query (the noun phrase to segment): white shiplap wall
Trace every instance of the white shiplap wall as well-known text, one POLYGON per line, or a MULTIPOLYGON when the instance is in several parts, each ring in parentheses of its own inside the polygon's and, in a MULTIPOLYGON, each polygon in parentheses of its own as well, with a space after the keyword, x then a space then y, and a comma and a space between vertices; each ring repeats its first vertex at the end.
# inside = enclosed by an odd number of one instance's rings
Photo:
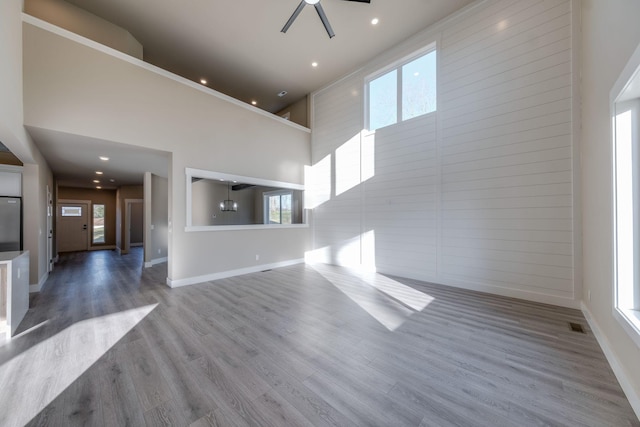
POLYGON ((575 305, 577 292, 573 274, 574 254, 573 134, 574 82, 572 59, 572 21, 575 14, 570 0, 491 0, 479 2, 394 48, 370 65, 312 95, 312 163, 331 157, 331 196, 315 209, 313 215, 314 254, 311 259, 343 265, 373 265, 380 272, 570 306, 575 305), (438 112, 379 130, 373 135, 364 134, 363 91, 366 76, 436 40, 438 52, 438 112))

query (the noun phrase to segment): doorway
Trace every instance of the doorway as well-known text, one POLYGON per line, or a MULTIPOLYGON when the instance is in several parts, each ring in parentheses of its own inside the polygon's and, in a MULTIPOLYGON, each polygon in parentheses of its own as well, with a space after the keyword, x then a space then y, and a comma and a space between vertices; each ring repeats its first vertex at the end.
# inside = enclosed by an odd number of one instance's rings
POLYGON ((126 218, 125 233, 125 242, 124 249, 128 252, 131 247, 143 246, 144 236, 143 238, 144 228, 144 199, 125 199, 126 218))
POLYGON ((88 226, 89 214, 88 210, 89 206, 89 201, 75 202, 68 202, 60 201, 57 211, 57 233, 58 239, 57 244, 59 252, 87 251, 89 246, 89 235, 88 226))

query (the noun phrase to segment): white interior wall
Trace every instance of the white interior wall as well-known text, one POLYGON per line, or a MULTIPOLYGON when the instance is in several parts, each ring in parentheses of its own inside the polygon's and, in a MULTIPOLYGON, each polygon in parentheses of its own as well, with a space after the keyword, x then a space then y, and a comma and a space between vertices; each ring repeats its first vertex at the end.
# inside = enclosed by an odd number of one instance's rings
POLYGON ((584 268, 583 272, 585 293, 584 303, 595 329, 600 332, 599 339, 620 382, 636 412, 640 417, 640 371, 638 367, 640 351, 613 316, 613 269, 612 164, 611 125, 609 99, 612 88, 633 52, 640 43, 640 28, 637 24, 637 18, 640 14, 640 3, 632 0, 612 0, 607 2, 591 1, 582 1, 582 38, 583 44, 582 59, 582 155, 584 268))
POLYGON ((578 307, 581 285, 573 279, 574 250, 573 183, 573 100, 572 27, 572 1, 491 0, 477 3, 393 49, 355 73, 313 95, 312 163, 320 170, 330 164, 331 198, 314 209, 314 259, 340 264, 373 266, 382 272, 556 304, 578 307), (438 112, 379 130, 372 136, 364 136, 364 77, 435 41, 438 47, 438 112))
POLYGON ((38 289, 48 275, 46 219, 46 186, 48 182, 52 189, 51 171, 23 126, 23 100, 22 27, 21 16, 23 4, 21 0, 8 0, 0 2, 0 77, 0 128, 0 140, 24 163, 23 178, 23 206, 25 214, 23 218, 23 227, 24 249, 30 251, 30 275, 29 279, 32 289, 38 289))
POLYGON ((159 69, 86 40, 25 15, 24 36, 25 94, 25 121, 27 125, 167 151, 173 153, 169 168, 168 201, 169 281, 184 283, 195 277, 204 281, 213 275, 302 259, 307 246, 305 229, 282 229, 216 232, 186 232, 186 167, 299 184, 304 184, 304 166, 310 163, 309 134, 308 130, 159 69), (274 240, 280 242, 276 250, 273 246, 274 240))
POLYGON ((158 258, 163 259, 167 257, 168 249, 168 181, 167 179, 153 174, 152 179, 153 184, 152 199, 152 207, 151 220, 154 227, 153 233, 152 248, 153 258, 158 258))
POLYGON ((126 30, 118 26, 63 0, 25 0, 24 11, 29 14, 93 40, 139 59, 143 59, 143 46, 126 30))

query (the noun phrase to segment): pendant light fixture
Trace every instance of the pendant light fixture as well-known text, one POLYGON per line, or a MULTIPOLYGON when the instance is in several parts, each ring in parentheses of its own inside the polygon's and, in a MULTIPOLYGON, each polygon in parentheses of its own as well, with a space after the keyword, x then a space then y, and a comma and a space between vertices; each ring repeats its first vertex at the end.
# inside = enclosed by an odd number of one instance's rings
POLYGON ((236 212, 238 207, 237 203, 230 199, 230 184, 228 181, 228 195, 227 199, 220 202, 220 210, 224 212, 236 212))

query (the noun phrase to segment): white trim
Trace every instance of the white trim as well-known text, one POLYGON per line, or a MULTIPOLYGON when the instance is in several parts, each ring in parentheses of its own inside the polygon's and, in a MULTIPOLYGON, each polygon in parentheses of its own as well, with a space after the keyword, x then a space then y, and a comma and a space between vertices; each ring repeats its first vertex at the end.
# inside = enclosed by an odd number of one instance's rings
POLYGON ((199 226, 186 226, 184 229, 185 232, 194 232, 217 231, 229 231, 248 230, 271 229, 285 229, 308 228, 310 224, 304 223, 300 224, 257 224, 235 225, 221 225, 199 226))
POLYGON ((305 189, 304 185, 287 182, 263 179, 259 178, 237 175, 192 168, 185 168, 185 174, 189 177, 195 177, 215 180, 234 181, 268 187, 281 187, 286 189, 301 190, 305 189))
POLYGON ((454 277, 443 275, 437 278, 429 276, 430 277, 407 276, 406 271, 400 270, 387 270, 381 271, 377 271, 382 274, 388 274, 412 279, 419 280, 451 287, 458 288, 512 298, 575 309, 581 309, 581 301, 574 299, 568 295, 566 296, 541 293, 527 290, 510 288, 488 283, 482 283, 468 280, 464 280, 454 277))
POLYGON ((629 336, 640 349, 640 311, 634 310, 627 310, 614 307, 613 312, 613 316, 618 322, 629 336))
POLYGON ((629 380, 623 367, 606 337, 603 333, 586 305, 582 303, 581 309, 595 337, 603 351, 621 387, 637 417, 640 419, 640 397, 629 380))
MULTIPOLYGON (((287 189, 305 191, 305 186, 301 184, 250 177, 186 167, 185 169, 186 181, 186 188, 185 192, 186 198, 186 222, 185 231, 218 231, 223 230, 227 231, 236 230, 245 230, 259 228, 274 228, 274 225, 264 224, 225 226, 211 225, 213 226, 192 226, 192 177, 208 179, 218 181, 234 181, 268 187, 279 187, 283 189, 287 189)), ((287 228, 297 228, 293 226, 307 226, 306 222, 302 224, 288 225, 287 228)), ((306 221, 305 215, 304 220, 306 221)))
POLYGON ((574 300, 579 301, 584 299, 585 292, 583 282, 583 233, 575 230, 583 230, 582 189, 582 167, 580 142, 581 138, 581 121, 582 117, 581 110, 581 48, 581 0, 571 0, 572 58, 572 77, 571 89, 572 111, 571 157, 572 163, 572 207, 573 231, 572 235, 573 259, 573 294, 574 300))
POLYGON ((168 258, 166 257, 161 258, 153 259, 149 262, 145 262, 144 265, 145 268, 149 268, 155 265, 163 263, 168 262, 168 258))
POLYGON ((248 104, 230 96, 224 94, 175 74, 117 50, 101 44, 72 32, 22 12, 22 21, 26 23, 50 32, 108 55, 180 83, 199 91, 218 98, 255 113, 279 122, 286 125, 305 132, 310 133, 310 129, 248 104))
MULTIPOLYGON (((610 119, 609 118, 612 171, 612 194, 610 210, 612 225, 611 257, 612 265, 613 303, 612 312, 613 316, 633 342, 640 348, 640 315, 632 310, 627 310, 618 307, 618 250, 617 195, 617 167, 616 112, 616 105, 621 99, 628 86, 640 72, 640 45, 638 45, 626 64, 612 88, 609 95, 610 119)), ((637 260, 637 254, 634 255, 637 260)), ((636 413, 640 414, 637 409, 636 413)))
POLYGON ((49 276, 49 272, 46 272, 40 279, 38 283, 36 284, 30 284, 29 287, 29 293, 36 293, 40 292, 44 284, 47 280, 49 276))
POLYGON ((174 280, 167 278, 167 285, 173 288, 185 286, 223 279, 258 272, 270 269, 280 268, 303 263, 305 262, 304 258, 298 259, 261 265, 215 273, 205 275, 174 280))

